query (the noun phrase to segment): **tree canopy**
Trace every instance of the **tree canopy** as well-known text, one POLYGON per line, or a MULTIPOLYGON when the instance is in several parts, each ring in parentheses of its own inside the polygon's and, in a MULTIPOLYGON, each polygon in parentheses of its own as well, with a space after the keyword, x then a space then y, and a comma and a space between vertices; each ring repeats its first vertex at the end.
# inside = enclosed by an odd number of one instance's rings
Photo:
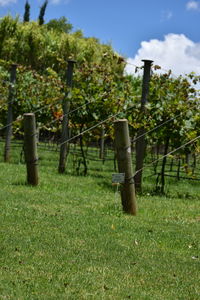
POLYGON ((48 29, 50 29, 60 32, 69 33, 71 32, 73 28, 72 24, 69 23, 66 17, 63 16, 58 19, 51 19, 46 25, 48 29))

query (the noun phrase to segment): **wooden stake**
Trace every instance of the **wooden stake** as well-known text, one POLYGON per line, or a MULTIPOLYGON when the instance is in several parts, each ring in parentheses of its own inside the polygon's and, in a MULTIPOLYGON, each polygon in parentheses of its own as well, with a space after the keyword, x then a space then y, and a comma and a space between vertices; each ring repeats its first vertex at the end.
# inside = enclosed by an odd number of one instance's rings
MULTIPOLYGON (((142 192, 142 171, 146 148, 145 133, 146 132, 143 126, 139 128, 137 136, 139 137, 136 142, 136 167, 135 184, 136 192, 142 192), (136 171, 141 170, 138 172, 136 171)), ((147 99, 149 91, 149 86, 150 76, 151 66, 153 61, 149 60, 143 60, 144 64, 144 69, 143 80, 142 91, 141 106, 140 113, 143 117, 145 113, 145 106, 147 102, 147 99)))
POLYGON ((35 115, 32 113, 28 113, 24 114, 24 146, 25 158, 27 170, 27 183, 35 186, 38 185, 38 164, 37 145, 37 141, 36 143, 37 137, 35 119, 35 115))
POLYGON ((104 149, 105 143, 105 129, 104 125, 102 125, 101 130, 100 146, 99 158, 103 160, 104 160, 105 156, 105 147, 104 149))
POLYGON ((68 120, 68 116, 70 108, 70 101, 69 101, 66 99, 64 99, 63 102, 63 115, 62 128, 61 143, 63 143, 60 147, 60 154, 58 170, 59 173, 64 173, 65 171, 66 161, 68 145, 67 141, 65 144, 65 142, 68 138, 69 140, 68 120))
POLYGON ((60 154, 58 170, 59 173, 63 173, 65 172, 66 160, 69 144, 66 142, 69 138, 69 126, 68 128, 69 119, 70 101, 69 96, 68 94, 71 90, 72 86, 73 68, 75 63, 76 62, 72 60, 68 60, 68 66, 66 75, 67 79, 67 86, 69 90, 69 92, 67 93, 66 94, 63 100, 62 108, 63 110, 62 132, 61 139, 60 154))
POLYGON ((115 142, 117 157, 118 167, 119 173, 125 173, 125 181, 122 185, 121 192, 121 196, 122 204, 124 212, 125 212, 129 214, 136 215, 137 210, 135 192, 133 173, 132 169, 131 148, 129 135, 128 122, 126 119, 121 119, 114 122, 115 134, 115 142))

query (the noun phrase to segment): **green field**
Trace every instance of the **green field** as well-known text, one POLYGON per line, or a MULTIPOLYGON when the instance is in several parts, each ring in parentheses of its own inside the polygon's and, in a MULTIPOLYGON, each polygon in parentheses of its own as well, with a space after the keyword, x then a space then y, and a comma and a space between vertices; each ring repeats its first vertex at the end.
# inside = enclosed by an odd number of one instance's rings
POLYGON ((1 256, 1 274, 0 299, 26 300, 61 299, 153 299, 166 300, 170 299, 191 300, 200 299, 200 182, 168 180, 166 186, 166 196, 157 196, 152 193, 155 181, 151 176, 144 180, 144 194, 137 197, 138 207, 138 213, 136 217, 125 215, 121 210, 120 196, 111 184, 111 175, 113 171, 113 161, 106 161, 104 165, 100 162, 90 161, 88 177, 76 176, 70 164, 68 172, 63 175, 57 173, 58 153, 45 151, 39 152, 40 160, 39 167, 40 183, 38 187, 27 186, 25 165, 19 162, 19 153, 15 153, 14 159, 8 164, 3 163, 1 157, 0 168, 1 232, 0 250, 1 256))

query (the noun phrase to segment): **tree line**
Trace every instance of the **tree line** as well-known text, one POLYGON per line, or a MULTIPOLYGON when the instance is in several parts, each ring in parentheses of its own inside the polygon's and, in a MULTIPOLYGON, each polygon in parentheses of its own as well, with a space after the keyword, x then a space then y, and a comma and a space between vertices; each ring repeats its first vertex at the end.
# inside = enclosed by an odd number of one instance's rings
MULTIPOLYGON (((44 17, 46 9, 48 4, 48 0, 45 0, 43 4, 40 8, 39 16, 38 17, 38 21, 39 25, 43 25, 45 21, 44 22, 44 17)), ((29 22, 30 20, 30 8, 31 8, 29 3, 28 0, 27 0, 25 4, 25 9, 23 19, 24 22, 29 22)))

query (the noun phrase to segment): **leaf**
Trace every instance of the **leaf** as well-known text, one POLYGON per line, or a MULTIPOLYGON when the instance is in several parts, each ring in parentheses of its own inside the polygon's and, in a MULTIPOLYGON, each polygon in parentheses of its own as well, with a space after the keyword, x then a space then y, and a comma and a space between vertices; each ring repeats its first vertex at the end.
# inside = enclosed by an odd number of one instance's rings
POLYGON ((115 230, 115 227, 112 223, 111 228, 113 230, 115 230))

